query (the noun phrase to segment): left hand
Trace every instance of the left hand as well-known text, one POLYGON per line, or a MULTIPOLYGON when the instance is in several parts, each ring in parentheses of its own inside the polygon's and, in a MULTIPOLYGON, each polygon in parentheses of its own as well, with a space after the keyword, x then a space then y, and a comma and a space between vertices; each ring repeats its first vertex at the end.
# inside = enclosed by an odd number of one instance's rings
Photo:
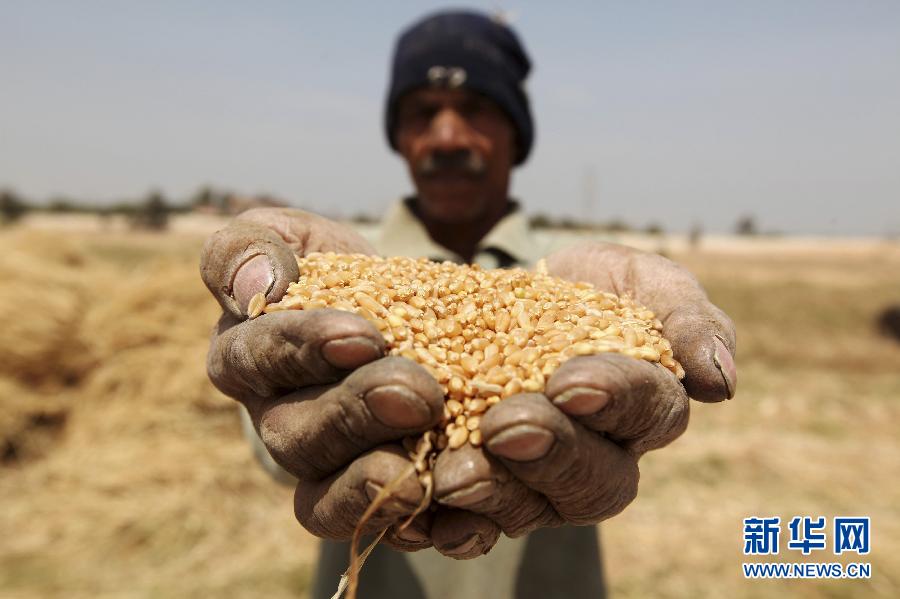
MULTIPOLYGON (((732 398, 736 387, 735 334, 731 320, 711 302, 690 272, 665 258, 614 244, 582 243, 547 257, 549 273, 569 280, 590 282, 600 289, 620 295, 626 294, 655 312, 686 374, 682 385, 670 371, 658 365, 614 353, 577 357, 565 362, 549 380, 544 393, 525 393, 510 397, 489 410, 480 422, 486 452, 467 445, 457 450, 442 452, 435 466, 435 498, 443 505, 481 514, 509 536, 519 536, 543 526, 595 524, 620 512, 636 497, 639 474, 637 462, 645 452, 667 445, 687 428, 690 396, 699 401, 712 402, 732 398)), ((432 528, 436 548, 484 543, 464 527, 432 528)))

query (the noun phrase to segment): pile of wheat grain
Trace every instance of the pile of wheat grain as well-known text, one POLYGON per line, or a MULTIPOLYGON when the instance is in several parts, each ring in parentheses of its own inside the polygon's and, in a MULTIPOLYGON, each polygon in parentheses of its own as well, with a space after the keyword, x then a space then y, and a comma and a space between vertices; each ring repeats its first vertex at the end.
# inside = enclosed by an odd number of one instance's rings
POLYGON ((518 392, 542 392, 548 377, 568 358, 606 352, 616 352, 663 365, 681 379, 684 371, 674 358, 670 343, 661 334, 662 325, 653 313, 630 299, 599 291, 587 283, 573 283, 549 275, 541 264, 535 273, 520 268, 485 270, 481 267, 401 257, 385 258, 354 254, 315 253, 298 260, 300 275, 281 301, 267 305, 260 293, 250 304, 251 316, 283 310, 330 308, 358 313, 375 324, 386 340, 392 354, 408 358, 424 366, 441 384, 447 401, 436 441, 436 449, 461 447, 467 441, 476 446, 481 445, 480 418, 491 406, 518 392))

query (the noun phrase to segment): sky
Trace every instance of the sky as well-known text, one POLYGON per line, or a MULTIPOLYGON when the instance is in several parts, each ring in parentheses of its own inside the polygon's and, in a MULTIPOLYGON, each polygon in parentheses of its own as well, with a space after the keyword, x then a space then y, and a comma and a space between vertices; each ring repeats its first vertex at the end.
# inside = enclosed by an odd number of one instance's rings
MULTIPOLYGON (((535 64, 528 84, 536 125, 536 145, 528 162, 514 172, 512 192, 530 213, 595 221, 623 220, 637 227, 656 223, 673 232, 699 225, 706 231, 730 231, 742 215, 753 215, 762 230, 804 234, 900 235, 900 2, 889 0, 622 1, 618 2, 487 2, 451 5, 507 14, 535 64)), ((402 161, 386 147, 382 119, 390 56, 396 34, 416 19, 447 4, 431 2, 380 2, 96 1, 64 2, 0 0, 0 186, 41 202, 60 195, 105 203, 142 197, 155 188, 174 200, 186 200, 204 184, 244 194, 268 193, 308 209, 333 216, 376 215, 412 189, 402 161)))

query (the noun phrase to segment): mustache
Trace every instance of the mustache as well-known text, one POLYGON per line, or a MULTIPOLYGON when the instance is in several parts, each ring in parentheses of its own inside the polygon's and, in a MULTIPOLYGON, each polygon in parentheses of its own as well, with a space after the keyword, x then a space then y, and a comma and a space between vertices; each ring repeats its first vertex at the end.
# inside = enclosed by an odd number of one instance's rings
POLYGON ((436 151, 429 153, 418 162, 416 166, 417 174, 427 177, 445 174, 458 174, 471 177, 478 177, 486 173, 486 164, 482 155, 476 151, 468 150, 450 151, 452 152, 436 151))

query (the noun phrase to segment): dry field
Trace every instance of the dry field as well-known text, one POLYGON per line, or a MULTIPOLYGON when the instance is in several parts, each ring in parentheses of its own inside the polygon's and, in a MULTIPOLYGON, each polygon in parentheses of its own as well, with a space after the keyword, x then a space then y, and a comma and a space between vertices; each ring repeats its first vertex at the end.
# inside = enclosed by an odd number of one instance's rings
MULTIPOLYGON (((18 227, 0 230, 0 525, 0 597, 303 597, 310 580, 316 542, 292 520, 291 491, 272 482, 256 467, 241 436, 235 406, 211 387, 203 373, 207 333, 218 312, 198 277, 197 256, 204 235, 188 226, 160 235, 82 229, 18 227)), ((640 497, 623 514, 602 526, 607 574, 615 597, 898 597, 900 591, 900 344, 877 336, 872 318, 883 305, 900 302, 900 244, 883 242, 843 245, 758 241, 690 251, 676 246, 674 256, 696 272, 716 302, 734 317, 739 331, 739 391, 735 400, 719 405, 695 405, 689 431, 670 447, 644 457, 640 497), (752 515, 871 515, 872 553, 873 578, 865 581, 745 581, 741 575, 742 518, 752 515)), ((801 561, 799 554, 782 552, 782 560, 801 561)), ((834 561, 830 552, 809 561, 834 561)))

